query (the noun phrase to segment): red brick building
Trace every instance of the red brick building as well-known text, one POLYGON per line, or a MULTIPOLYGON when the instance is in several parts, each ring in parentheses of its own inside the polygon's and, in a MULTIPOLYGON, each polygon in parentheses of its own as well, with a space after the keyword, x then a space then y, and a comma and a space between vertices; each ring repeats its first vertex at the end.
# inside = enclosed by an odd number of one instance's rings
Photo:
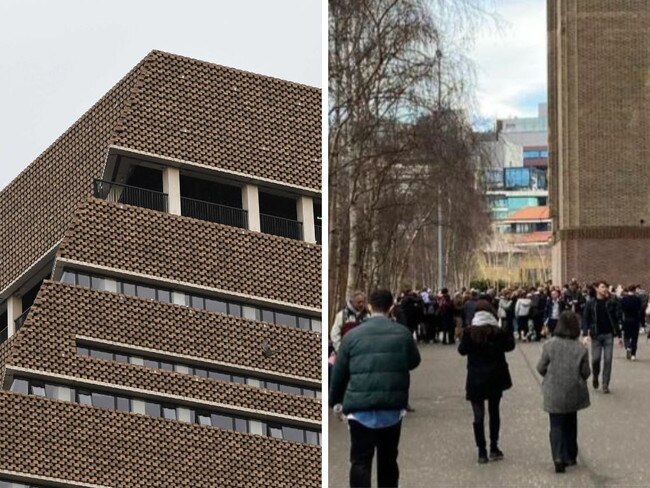
POLYGON ((321 95, 318 89, 156 51, 150 54, 0 193, 0 447, 0 486, 125 487, 321 486, 321 258, 320 233, 321 160, 321 95))
POLYGON ((610 1, 606 0, 549 0, 548 4, 550 187, 549 197, 554 234, 553 255, 553 274, 555 283, 563 283, 574 277, 583 282, 602 278, 615 283, 650 285, 650 141, 650 9, 647 0, 610 1))

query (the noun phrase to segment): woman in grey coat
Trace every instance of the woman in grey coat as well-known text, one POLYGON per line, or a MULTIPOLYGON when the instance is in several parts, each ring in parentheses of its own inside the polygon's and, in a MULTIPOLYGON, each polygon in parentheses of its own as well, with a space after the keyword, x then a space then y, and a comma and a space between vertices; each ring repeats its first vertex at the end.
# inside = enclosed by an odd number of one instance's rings
POLYGON ((586 408, 590 405, 589 394, 586 381, 591 375, 588 351, 577 339, 580 335, 579 318, 574 312, 567 311, 560 315, 553 337, 544 345, 537 369, 544 378, 542 385, 544 401, 544 410, 549 413, 550 425, 550 443, 556 473, 565 472, 565 467, 575 465, 578 452, 577 439, 577 411, 586 408))

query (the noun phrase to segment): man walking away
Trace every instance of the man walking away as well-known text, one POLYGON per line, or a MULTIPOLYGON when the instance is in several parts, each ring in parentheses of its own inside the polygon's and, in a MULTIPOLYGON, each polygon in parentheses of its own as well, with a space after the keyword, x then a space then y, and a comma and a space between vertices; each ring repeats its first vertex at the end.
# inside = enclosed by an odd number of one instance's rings
POLYGON ((635 294, 636 286, 631 286, 627 288, 626 293, 622 298, 620 302, 620 306, 622 311, 623 321, 623 329, 626 352, 626 358, 635 362, 639 334, 642 318, 645 314, 642 308, 641 298, 635 294))
POLYGON ((612 316, 611 309, 608 305, 609 295, 608 284, 604 281, 598 281, 595 289, 596 297, 585 304, 582 326, 583 341, 587 343, 591 340, 592 371, 593 375, 592 383, 594 390, 599 388, 599 375, 601 367, 601 358, 603 362, 603 373, 602 377, 603 393, 610 393, 609 387, 611 375, 614 337, 620 335, 620 330, 616 318, 612 316))
POLYGON ((393 305, 393 298, 389 290, 376 290, 369 297, 371 317, 344 337, 333 369, 329 401, 331 406, 341 408, 348 418, 351 441, 350 460, 350 487, 370 487, 372 462, 376 449, 377 455, 377 487, 398 487, 399 471, 397 461, 401 424, 408 402, 410 372, 420 364, 420 356, 414 341, 408 330, 389 319, 393 305))

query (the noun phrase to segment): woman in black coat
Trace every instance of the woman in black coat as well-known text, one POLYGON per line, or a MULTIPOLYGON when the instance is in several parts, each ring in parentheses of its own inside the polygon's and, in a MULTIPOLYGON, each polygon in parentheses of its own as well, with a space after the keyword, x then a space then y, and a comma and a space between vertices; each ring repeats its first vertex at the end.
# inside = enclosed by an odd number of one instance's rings
POLYGON ((478 463, 483 464, 488 462, 484 425, 486 400, 488 404, 490 435, 490 451, 489 458, 493 460, 503 459, 503 453, 498 446, 500 423, 499 403, 503 392, 513 386, 504 353, 514 350, 515 344, 513 335, 498 326, 495 312, 488 302, 480 300, 477 304, 474 318, 470 327, 464 330, 458 350, 461 355, 468 356, 467 365, 466 399, 471 402, 474 415, 474 421, 473 426, 475 439, 478 449, 478 463))

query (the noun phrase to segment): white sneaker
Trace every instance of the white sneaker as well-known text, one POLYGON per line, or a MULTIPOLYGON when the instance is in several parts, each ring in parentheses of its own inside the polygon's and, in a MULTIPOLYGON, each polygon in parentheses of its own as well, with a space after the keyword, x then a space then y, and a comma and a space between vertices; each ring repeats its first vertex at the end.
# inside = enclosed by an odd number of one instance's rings
POLYGON ((636 361, 636 358, 633 354, 631 357, 631 361, 636 361))

